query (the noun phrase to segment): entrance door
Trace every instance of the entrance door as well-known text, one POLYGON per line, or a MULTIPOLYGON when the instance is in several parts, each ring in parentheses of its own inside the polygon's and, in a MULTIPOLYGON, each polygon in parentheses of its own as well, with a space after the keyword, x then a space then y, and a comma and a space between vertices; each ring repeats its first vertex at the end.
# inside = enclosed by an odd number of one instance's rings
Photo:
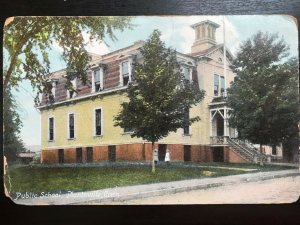
POLYGON ((166 144, 159 144, 158 147, 158 157, 159 161, 165 161, 166 148, 166 144))
POLYGON ((112 146, 108 146, 108 160, 111 162, 115 162, 116 160, 116 146, 114 145, 110 145, 112 146))
POLYGON ((223 136, 224 134, 224 120, 222 116, 218 113, 216 116, 217 133, 217 136, 223 136))
POLYGON ((224 162, 224 154, 223 147, 214 147, 213 149, 212 147, 213 155, 213 161, 216 162, 224 162))
POLYGON ((89 163, 93 162, 93 148, 91 147, 87 147, 87 162, 89 163))
POLYGON ((82 148, 76 148, 76 162, 78 163, 82 163, 82 148))
POLYGON ((191 161, 191 146, 189 145, 184 145, 184 161, 191 161))
POLYGON ((64 149, 58 149, 58 159, 59 163, 64 163, 64 149))

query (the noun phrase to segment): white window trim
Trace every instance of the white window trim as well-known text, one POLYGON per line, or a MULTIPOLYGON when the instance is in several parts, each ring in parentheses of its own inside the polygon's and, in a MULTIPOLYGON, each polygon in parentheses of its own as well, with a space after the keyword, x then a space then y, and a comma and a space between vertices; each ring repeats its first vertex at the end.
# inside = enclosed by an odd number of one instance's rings
POLYGON ((54 142, 55 140, 55 132, 56 134, 55 129, 55 120, 54 116, 49 116, 48 119, 48 126, 47 133, 48 139, 47 137, 48 141, 49 142, 54 142), (53 138, 54 139, 50 140, 50 119, 53 118, 53 138))
MULTIPOLYGON (((75 90, 77 89, 77 78, 74 78, 71 82, 72 85, 75 90)), ((70 92, 71 91, 67 90, 67 99, 70 99, 70 92)), ((74 91, 72 98, 76 97, 76 92, 74 91)))
POLYGON ((104 121, 103 117, 104 115, 103 111, 103 107, 97 107, 93 109, 93 136, 96 137, 102 137, 104 133, 104 128, 103 124, 104 125, 103 121, 104 121), (95 115, 96 110, 97 110, 100 109, 101 111, 101 134, 99 135, 96 134, 96 113, 95 115))
POLYGON ((94 85, 95 77, 95 71, 99 70, 100 76, 100 90, 103 90, 104 84, 103 86, 104 79, 104 75, 103 68, 104 67, 100 66, 96 68, 92 71, 92 93, 93 93, 97 92, 95 90, 95 83, 94 85))
POLYGON ((124 86, 123 80, 122 69, 122 63, 127 62, 128 62, 128 74, 129 78, 128 83, 132 82, 132 64, 133 60, 132 57, 130 57, 120 62, 119 67, 119 86, 124 86))
MULTIPOLYGON (((214 84, 215 86, 214 82, 214 78, 213 79, 213 95, 215 98, 223 96, 221 92, 222 86, 222 81, 221 83, 222 79, 221 80, 222 76, 225 80, 225 78, 223 77, 225 76, 218 73, 214 73, 214 76, 217 75, 218 77, 218 94, 216 97, 214 94, 214 84)), ((225 89, 224 92, 226 91, 225 89)), ((224 79, 224 83, 225 81, 224 79)))
POLYGON ((214 98, 220 97, 221 95, 220 91, 221 93, 221 75, 217 73, 214 73, 213 78, 213 91, 212 89, 214 98), (216 96, 214 93, 214 88, 215 82, 214 84, 215 80, 214 82, 215 76, 216 74, 218 77, 218 92, 216 96))
POLYGON ((67 125, 67 134, 68 140, 72 140, 76 139, 76 117, 74 112, 69 112, 67 118, 67 122, 68 120, 67 125), (70 129, 69 124, 70 126, 70 121, 69 119, 71 114, 75 115, 73 116, 74 118, 74 136, 72 139, 70 136, 70 132, 69 127, 70 129))
POLYGON ((51 91, 54 98, 55 98, 56 88, 56 81, 53 81, 52 83, 52 87, 51 91))
POLYGON ((43 93, 39 93, 38 95, 39 101, 40 106, 42 103, 43 93))

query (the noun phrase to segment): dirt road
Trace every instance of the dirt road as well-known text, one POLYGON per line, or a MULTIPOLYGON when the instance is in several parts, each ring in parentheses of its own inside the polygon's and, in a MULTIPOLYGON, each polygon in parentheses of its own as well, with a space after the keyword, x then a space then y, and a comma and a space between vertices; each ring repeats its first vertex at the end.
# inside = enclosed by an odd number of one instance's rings
POLYGON ((213 188, 180 193, 141 199, 110 203, 111 204, 185 204, 211 204, 234 203, 238 204, 267 203, 288 203, 296 201, 300 195, 300 176, 295 177, 277 178, 276 179, 254 182, 244 183, 213 188))

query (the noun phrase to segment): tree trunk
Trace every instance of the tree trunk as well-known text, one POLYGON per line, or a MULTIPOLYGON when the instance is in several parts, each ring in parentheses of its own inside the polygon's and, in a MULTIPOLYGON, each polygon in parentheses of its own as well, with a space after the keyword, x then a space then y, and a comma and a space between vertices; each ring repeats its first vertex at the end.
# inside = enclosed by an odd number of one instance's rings
POLYGON ((263 163, 263 157, 262 144, 260 144, 260 154, 261 152, 260 159, 260 166, 261 166, 265 165, 263 163))
POLYGON ((299 144, 299 140, 296 136, 296 138, 290 138, 292 139, 285 141, 286 142, 282 143, 283 157, 283 161, 286 162, 292 162, 294 163, 298 161, 298 156, 299 144))
POLYGON ((143 143, 142 152, 142 157, 144 161, 146 160, 145 149, 145 143, 143 143))
POLYGON ((152 142, 152 173, 155 173, 155 168, 154 155, 154 142, 152 142))

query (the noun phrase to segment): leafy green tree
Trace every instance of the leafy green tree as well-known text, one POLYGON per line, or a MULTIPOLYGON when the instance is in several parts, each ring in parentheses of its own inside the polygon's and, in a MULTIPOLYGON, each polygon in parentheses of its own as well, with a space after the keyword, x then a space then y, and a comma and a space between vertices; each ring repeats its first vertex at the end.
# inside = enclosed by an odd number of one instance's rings
MULTIPOLYGON (((120 113, 115 118, 115 126, 119 126, 133 131, 130 137, 139 137, 152 143, 152 151, 155 142, 166 136, 171 132, 176 132, 178 128, 182 128, 184 123, 190 124, 201 119, 198 117, 188 118, 184 116, 186 110, 202 100, 204 96, 204 91, 200 91, 197 83, 185 80, 180 72, 180 66, 177 60, 176 51, 170 48, 166 48, 164 43, 160 39, 160 32, 156 29, 144 45, 141 51, 143 58, 143 63, 134 65, 134 77, 135 83, 129 86, 127 93, 130 102, 123 102, 120 113)), ((152 169, 155 173, 154 161, 152 163, 152 169)))
POLYGON ((23 143, 19 136, 20 130, 21 126, 22 128, 22 123, 18 113, 17 112, 18 109, 17 104, 15 100, 12 95, 10 86, 8 86, 6 90, 5 89, 6 93, 4 96, 3 101, 3 123, 5 130, 4 129, 3 140, 4 154, 9 162, 15 161, 17 157, 17 153, 18 153, 25 150, 24 144, 23 143))
POLYGON ((4 35, 3 46, 8 54, 7 60, 3 61, 6 68, 3 75, 3 88, 5 91, 10 84, 13 88, 17 86, 21 80, 30 80, 33 88, 37 88, 39 93, 47 93, 52 98, 51 90, 52 86, 48 77, 50 66, 50 62, 48 52, 55 41, 63 50, 62 55, 67 64, 67 88, 72 89, 70 80, 77 77, 85 83, 87 81, 86 68, 90 59, 84 45, 83 36, 82 31, 90 34, 91 39, 103 40, 105 36, 115 39, 114 30, 123 30, 131 27, 130 21, 131 17, 61 17, 48 16, 44 17, 14 17, 12 21, 8 22, 4 27, 4 35))
POLYGON ((232 85, 228 90, 228 104, 232 109, 231 116, 229 120, 231 126, 236 127, 239 133, 239 137, 261 145, 265 144, 276 145, 281 142, 285 143, 297 136, 297 123, 299 119, 298 104, 298 61, 294 58, 287 60, 289 48, 286 43, 275 34, 271 34, 259 32, 242 44, 236 58, 232 64, 232 68, 236 75, 235 80, 232 85))

